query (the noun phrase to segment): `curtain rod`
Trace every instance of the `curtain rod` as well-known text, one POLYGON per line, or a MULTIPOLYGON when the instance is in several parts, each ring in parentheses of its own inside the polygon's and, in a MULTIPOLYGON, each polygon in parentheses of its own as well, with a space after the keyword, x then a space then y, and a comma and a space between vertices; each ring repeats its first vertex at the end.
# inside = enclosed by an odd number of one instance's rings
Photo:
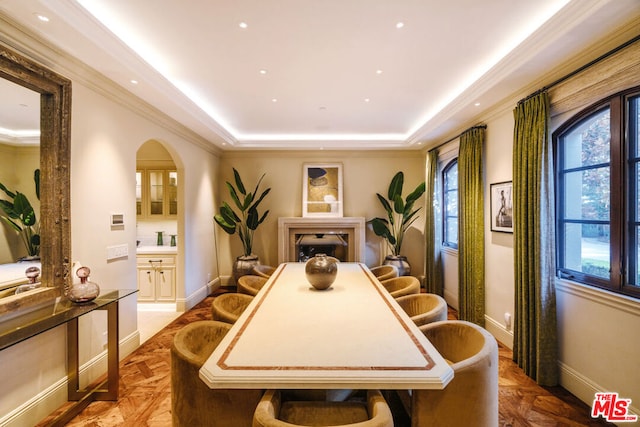
POLYGON ((437 149, 460 137, 465 133, 473 129, 486 129, 488 125, 477 125, 471 127, 467 129, 455 136, 433 147, 428 150, 429 152, 437 149))
POLYGON ((545 86, 537 90, 533 93, 525 97, 518 102, 519 104, 537 95, 550 89, 572 77, 587 69, 614 54, 634 43, 640 40, 640 34, 631 39, 591 61, 575 70, 545 86))

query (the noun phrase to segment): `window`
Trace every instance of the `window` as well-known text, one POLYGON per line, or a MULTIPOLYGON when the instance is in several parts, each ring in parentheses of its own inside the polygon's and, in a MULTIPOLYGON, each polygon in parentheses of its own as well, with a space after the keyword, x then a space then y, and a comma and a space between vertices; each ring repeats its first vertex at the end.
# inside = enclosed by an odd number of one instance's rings
POLYGON ((640 93, 637 88, 630 92, 622 93, 598 103, 568 121, 553 134, 556 175, 556 210, 557 264, 559 276, 624 294, 640 297, 640 146, 639 142, 640 106, 640 93))
POLYGON ((457 158, 446 165, 443 171, 443 204, 444 208, 443 213, 443 245, 457 249, 458 245, 458 165, 457 158))

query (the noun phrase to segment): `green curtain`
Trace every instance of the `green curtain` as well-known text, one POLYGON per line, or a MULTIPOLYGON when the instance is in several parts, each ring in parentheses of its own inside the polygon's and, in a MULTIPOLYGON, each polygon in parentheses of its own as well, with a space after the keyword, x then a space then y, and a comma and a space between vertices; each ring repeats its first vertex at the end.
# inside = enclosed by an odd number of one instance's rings
POLYGON ((438 153, 435 149, 427 152, 426 165, 426 186, 425 197, 426 201, 425 222, 425 258, 426 282, 425 286, 426 292, 444 296, 444 284, 442 278, 442 270, 440 254, 441 252, 441 235, 440 218, 437 200, 439 199, 439 193, 437 185, 438 157, 438 153))
POLYGON ((485 306, 485 260, 484 237, 484 200, 483 163, 484 127, 473 127, 461 135, 458 161, 459 227, 458 237, 459 281, 459 318, 484 326, 485 306))
POLYGON ((558 383, 556 308, 555 293, 555 261, 553 172, 552 149, 549 139, 549 102, 547 93, 543 92, 519 103, 514 111, 515 122, 513 156, 514 246, 515 310, 513 359, 526 373, 541 385, 552 386, 558 383))

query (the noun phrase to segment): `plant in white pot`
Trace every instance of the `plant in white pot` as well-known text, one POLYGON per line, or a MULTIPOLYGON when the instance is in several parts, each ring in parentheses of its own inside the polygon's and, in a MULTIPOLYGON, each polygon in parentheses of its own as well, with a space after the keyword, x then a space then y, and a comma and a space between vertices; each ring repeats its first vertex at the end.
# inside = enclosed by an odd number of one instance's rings
POLYGON ((270 188, 265 189, 258 198, 259 187, 265 175, 263 174, 258 181, 253 192, 248 192, 237 170, 233 167, 235 186, 227 181, 226 185, 235 206, 239 212, 239 214, 225 201, 214 218, 215 222, 229 235, 233 235, 237 231, 243 246, 243 255, 237 257, 234 263, 232 274, 234 282, 241 276, 251 273, 254 266, 259 265, 259 257, 252 253, 254 233, 258 227, 266 218, 269 212, 267 209, 261 216, 257 208, 270 191, 270 188))
POLYGON ((404 182, 404 174, 400 170, 393 178, 389 186, 386 198, 380 194, 376 192, 377 197, 387 214, 387 218, 376 217, 367 222, 371 224, 375 234, 385 239, 391 252, 391 255, 387 255, 383 264, 390 264, 398 267, 400 275, 410 275, 410 266, 405 256, 400 255, 405 232, 418 217, 418 213, 422 207, 414 208, 414 203, 425 193, 425 182, 420 183, 404 200, 402 197, 402 193, 404 182))

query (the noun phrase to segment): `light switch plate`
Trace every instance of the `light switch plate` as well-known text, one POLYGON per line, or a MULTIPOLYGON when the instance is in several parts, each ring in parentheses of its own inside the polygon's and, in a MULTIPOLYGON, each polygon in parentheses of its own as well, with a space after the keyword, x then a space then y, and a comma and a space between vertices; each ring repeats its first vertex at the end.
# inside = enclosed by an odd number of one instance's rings
POLYGON ((128 257, 129 253, 128 248, 128 244, 123 244, 119 245, 107 246, 107 261, 122 258, 128 257))

